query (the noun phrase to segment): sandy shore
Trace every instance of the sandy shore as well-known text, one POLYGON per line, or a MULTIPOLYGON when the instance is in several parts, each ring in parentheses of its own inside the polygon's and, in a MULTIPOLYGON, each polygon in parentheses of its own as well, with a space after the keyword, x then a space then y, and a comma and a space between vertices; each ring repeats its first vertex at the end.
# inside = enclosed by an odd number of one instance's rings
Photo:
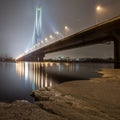
POLYGON ((84 80, 74 81, 63 83, 54 87, 55 88, 47 88, 34 91, 32 94, 36 99, 37 101, 33 104, 26 101, 18 101, 11 103, 0 103, 0 120, 54 120, 58 119, 63 120, 120 120, 120 69, 104 69, 98 72, 104 75, 103 76, 102 78, 92 78, 89 80, 84 80))
MULTIPOLYGON (((89 80, 77 81, 73 81, 65 83, 62 84, 55 87, 55 89, 64 94, 70 95, 75 97, 76 98, 85 102, 90 106, 88 107, 94 107, 100 112, 106 114, 104 115, 109 117, 105 119, 112 120, 120 120, 120 70, 116 69, 104 69, 101 71, 98 72, 104 75, 103 76, 102 78, 92 78, 89 80)), ((101 119, 103 119, 105 118, 103 116, 101 119)))

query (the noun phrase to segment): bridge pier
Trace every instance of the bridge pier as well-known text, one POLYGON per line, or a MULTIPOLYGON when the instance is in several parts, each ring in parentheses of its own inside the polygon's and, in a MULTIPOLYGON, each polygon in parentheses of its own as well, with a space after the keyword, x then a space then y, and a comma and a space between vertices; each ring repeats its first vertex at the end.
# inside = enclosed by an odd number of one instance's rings
POLYGON ((39 61, 43 61, 45 54, 43 53, 36 53, 31 56, 31 61, 37 61, 35 62, 39 61))
POLYGON ((33 53, 35 54, 31 54, 23 57, 18 60, 23 61, 35 61, 35 62, 39 61, 43 61, 45 54, 43 53, 33 53))
POLYGON ((118 32, 113 32, 112 36, 113 34, 114 44, 114 62, 115 60, 114 68, 120 68, 120 34, 116 33, 118 32))
POLYGON ((39 52, 35 54, 35 61, 43 61, 45 54, 43 53, 39 53, 39 52))

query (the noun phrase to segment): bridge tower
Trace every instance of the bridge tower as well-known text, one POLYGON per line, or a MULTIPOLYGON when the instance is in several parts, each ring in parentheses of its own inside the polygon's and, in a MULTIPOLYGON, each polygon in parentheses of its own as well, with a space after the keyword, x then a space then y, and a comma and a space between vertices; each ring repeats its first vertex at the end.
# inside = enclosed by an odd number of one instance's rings
MULTIPOLYGON (((40 7, 36 7, 36 11, 35 20, 33 33, 32 42, 32 48, 36 43, 37 45, 38 41, 40 41, 42 36, 42 32, 41 34, 42 28, 42 8, 40 7)), ((42 52, 38 52, 36 55, 35 53, 31 55, 26 56, 26 58, 25 59, 29 61, 42 61, 44 57, 44 53, 41 51, 42 52)))
POLYGON ((42 24, 42 8, 41 7, 37 7, 36 10, 35 23, 33 32, 32 45, 32 46, 38 42, 41 38, 41 34, 42 24))

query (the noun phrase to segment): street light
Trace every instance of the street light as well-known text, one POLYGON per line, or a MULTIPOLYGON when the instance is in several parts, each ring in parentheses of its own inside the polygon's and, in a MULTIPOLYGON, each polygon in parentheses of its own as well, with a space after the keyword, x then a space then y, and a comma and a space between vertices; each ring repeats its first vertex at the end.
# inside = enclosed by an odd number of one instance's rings
POLYGON ((66 26, 64 27, 66 31, 70 31, 69 30, 68 26, 66 26))
POLYGON ((64 38, 63 34, 57 31, 58 32, 55 32, 57 39, 59 39, 64 38))
POLYGON ((45 39, 46 43, 48 40, 46 37, 45 39))
POLYGON ((101 11, 101 6, 99 4, 96 8, 96 11, 99 11, 97 12, 101 11))
POLYGON ((29 51, 30 50, 26 50, 25 53, 27 54, 29 51))
POLYGON ((43 40, 42 39, 41 44, 43 44, 43 40))
POLYGON ((51 35, 48 37, 51 39, 53 39, 53 36, 51 35))
POLYGON ((56 35, 59 35, 59 32, 57 30, 56 35))
POLYGON ((98 14, 99 14, 103 12, 103 8, 99 5, 97 5, 96 8, 96 19, 95 17, 96 21, 96 25, 98 21, 97 22, 98 14))
POLYGON ((56 36, 56 40, 60 39, 60 33, 57 31, 55 32, 56 36))
POLYGON ((64 35, 66 38, 70 33, 70 28, 67 26, 66 27, 65 25, 64 30, 65 28, 64 35))

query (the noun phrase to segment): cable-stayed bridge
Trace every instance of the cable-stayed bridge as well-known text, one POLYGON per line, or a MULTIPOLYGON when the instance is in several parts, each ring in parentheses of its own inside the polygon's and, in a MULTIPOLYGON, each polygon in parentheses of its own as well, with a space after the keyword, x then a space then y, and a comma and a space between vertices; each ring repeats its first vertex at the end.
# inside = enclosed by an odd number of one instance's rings
MULTIPOLYGON (((120 64, 120 16, 116 17, 101 23, 97 24, 86 29, 72 34, 68 36, 63 36, 58 32, 56 32, 57 39, 53 38, 55 37, 51 35, 49 37, 49 42, 47 37, 45 39, 38 42, 38 38, 39 40, 41 36, 41 25, 42 27, 41 20, 41 10, 42 9, 38 8, 36 10, 36 22, 34 32, 33 40, 34 45, 27 51, 18 57, 17 58, 16 60, 21 61, 43 61, 45 54, 48 53, 64 50, 74 48, 86 46, 95 44, 99 44, 104 43, 109 41, 113 41, 114 43, 114 58, 115 62, 120 64)), ((69 27, 67 26, 65 26, 65 30, 68 31, 69 31, 69 27)))

